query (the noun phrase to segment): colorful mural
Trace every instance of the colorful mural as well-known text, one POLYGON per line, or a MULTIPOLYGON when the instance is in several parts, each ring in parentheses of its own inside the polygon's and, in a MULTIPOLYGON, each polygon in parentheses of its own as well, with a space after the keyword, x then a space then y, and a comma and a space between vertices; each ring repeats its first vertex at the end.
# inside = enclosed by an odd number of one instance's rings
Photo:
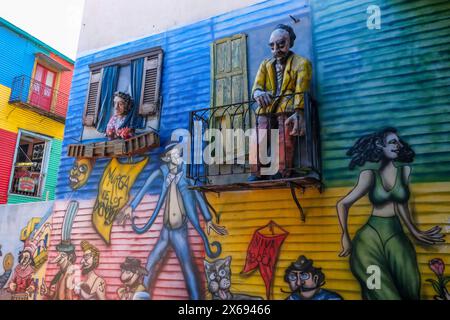
POLYGON ((450 162, 448 126, 447 56, 445 51, 450 40, 440 30, 447 26, 442 18, 450 5, 441 1, 429 6, 422 22, 431 24, 425 35, 406 12, 424 12, 404 1, 380 8, 390 12, 388 24, 370 30, 355 12, 366 12, 364 5, 331 0, 337 7, 314 1, 270 1, 210 19, 79 57, 64 141, 55 202, 50 210, 25 209, 0 214, 0 242, 1 246, 0 295, 2 299, 130 300, 171 299, 256 300, 449 299, 445 269, 450 253, 445 237, 450 229, 450 162), (297 90, 306 91, 309 85, 320 122, 319 141, 306 137, 310 124, 300 110, 305 101, 296 101, 285 115, 270 109, 279 127, 290 126, 289 136, 282 136, 294 153, 269 180, 260 178, 256 171, 227 172, 229 180, 218 187, 203 166, 204 182, 193 178, 189 152, 175 137, 178 129, 188 132, 195 109, 219 107, 228 103, 249 104, 235 99, 253 96, 259 108, 284 107, 270 99, 281 93, 291 94, 297 90), (308 142, 320 149, 321 171, 315 176, 299 176, 288 170, 295 163, 306 163, 298 150, 308 142), (158 88, 141 105, 135 104, 127 114, 129 102, 141 101, 144 73, 150 76, 146 88, 158 88), (67 155, 73 140, 95 149, 77 158, 67 155), (148 148, 146 138, 126 141, 130 134, 135 138, 146 132, 154 132, 162 144, 148 148), (129 115, 148 119, 131 131, 121 130, 129 115), (102 96, 101 81, 110 103, 104 102, 102 111, 93 101, 102 96), (307 219, 300 221, 292 193, 296 194, 307 219), (99 132, 95 118, 101 113, 105 132, 99 132), (116 60, 124 62, 112 72, 105 72, 116 60), (244 92, 246 81, 253 81, 254 92, 244 92), (414 51, 409 47, 412 33, 427 39, 414 39, 414 51), (322 188, 308 185, 309 179, 318 179, 322 188), (230 188, 232 179, 239 181, 236 189, 230 188), (133 55, 145 51, 145 58, 133 55), (93 102, 90 110, 82 109, 93 102), (153 111, 140 114, 146 108, 153 111))
POLYGON ((397 165, 393 163, 412 163, 415 155, 411 147, 400 138, 395 128, 387 128, 377 132, 361 137, 347 153, 352 158, 349 167, 362 166, 367 162, 374 162, 380 164, 378 169, 362 171, 356 185, 349 194, 338 202, 337 211, 342 232, 341 244, 342 250, 339 256, 344 257, 350 255, 350 269, 360 283, 363 299, 389 300, 394 299, 418 300, 420 296, 420 277, 415 248, 402 229, 401 219, 414 238, 420 242, 431 245, 445 241, 441 233, 442 227, 436 226, 426 231, 419 230, 411 216, 408 201, 411 195, 409 188, 411 167, 406 165, 397 165), (362 228, 358 230, 353 239, 350 238, 347 221, 350 209, 355 202, 367 194, 373 207, 369 220, 362 228), (371 270, 377 270, 377 279, 375 285, 368 284, 372 274, 371 270))

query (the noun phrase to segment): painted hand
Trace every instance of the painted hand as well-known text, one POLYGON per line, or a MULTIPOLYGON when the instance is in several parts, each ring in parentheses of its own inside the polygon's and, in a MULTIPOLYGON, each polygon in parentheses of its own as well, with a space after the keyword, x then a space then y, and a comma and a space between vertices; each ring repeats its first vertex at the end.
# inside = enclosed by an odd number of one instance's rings
POLYGON ((117 216, 116 219, 119 225, 125 225, 126 221, 130 219, 131 219, 133 211, 133 210, 130 205, 126 205, 120 212, 117 216))
POLYGON ((254 97, 259 106, 263 108, 266 108, 270 106, 272 102, 273 98, 271 94, 267 92, 263 91, 256 91, 254 95, 254 97))
POLYGON ((348 256, 351 252, 352 244, 350 239, 348 235, 347 234, 343 234, 341 240, 342 251, 339 253, 339 257, 344 257, 348 256))
POLYGON ((292 127, 292 129, 290 133, 288 133, 292 136, 302 136, 304 135, 306 130, 305 125, 305 123, 303 115, 299 112, 295 113, 291 116, 285 121, 285 127, 288 128, 292 127))
POLYGON ((220 225, 215 225, 212 221, 208 221, 206 226, 207 228, 207 232, 209 236, 211 228, 215 233, 216 233, 223 236, 228 234, 228 232, 225 227, 219 226, 220 225))
POLYGON ((433 245, 437 243, 441 243, 446 241, 443 239, 445 235, 441 233, 442 228, 438 226, 436 226, 426 231, 415 230, 412 234, 418 241, 431 245, 433 245))
POLYGON ((15 292, 17 286, 16 283, 12 282, 11 282, 9 286, 9 288, 11 292, 15 292))
POLYGON ((40 289, 40 293, 43 297, 44 296, 48 294, 48 289, 45 283, 45 281, 43 281, 41 286, 40 289))

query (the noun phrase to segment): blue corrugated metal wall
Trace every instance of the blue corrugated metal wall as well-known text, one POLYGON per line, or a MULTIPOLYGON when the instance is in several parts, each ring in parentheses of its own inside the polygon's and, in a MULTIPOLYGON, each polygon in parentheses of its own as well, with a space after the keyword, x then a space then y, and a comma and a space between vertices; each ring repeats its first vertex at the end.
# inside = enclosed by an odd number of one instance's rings
MULTIPOLYGON (((131 42, 84 57, 79 58, 76 62, 65 130, 65 135, 57 192, 57 199, 73 197, 84 199, 94 198, 97 194, 96 184, 89 184, 80 191, 73 194, 68 184, 68 173, 75 159, 66 157, 68 144, 75 143, 80 137, 82 130, 82 116, 89 78, 89 64, 160 45, 164 51, 164 58, 162 88, 163 105, 161 119, 161 140, 163 145, 168 141, 173 130, 177 128, 189 128, 189 111, 208 107, 210 99, 210 45, 214 40, 235 34, 244 32, 248 34, 250 40, 252 32, 255 38, 265 36, 261 41, 249 40, 249 46, 252 42, 257 46, 251 56, 249 71, 250 83, 253 83, 254 74, 263 57, 267 57, 270 53, 267 43, 270 29, 280 22, 290 22, 289 14, 301 17, 305 22, 304 26, 310 33, 309 8, 306 1, 275 1, 271 0, 246 8, 208 19, 197 23, 143 39, 131 42), (261 35, 261 29, 268 30, 261 35), (260 51, 261 45, 266 51, 260 51)), ((94 181, 99 181, 108 159, 97 160, 95 168, 90 179, 94 181)), ((305 55, 309 58, 312 53, 309 40, 303 41, 300 36, 298 43, 299 48, 298 52, 305 55)), ((149 166, 153 171, 158 163, 158 156, 160 149, 152 153, 149 166)), ((135 183, 135 188, 141 186, 150 171, 148 167, 135 183)), ((311 38, 309 34, 304 39, 311 38)))
POLYGON ((14 76, 15 77, 23 74, 31 77, 35 59, 34 53, 41 53, 50 54, 50 52, 43 49, 0 24, 0 61, 4 61, 0 65, 0 84, 9 87, 11 87, 14 76))

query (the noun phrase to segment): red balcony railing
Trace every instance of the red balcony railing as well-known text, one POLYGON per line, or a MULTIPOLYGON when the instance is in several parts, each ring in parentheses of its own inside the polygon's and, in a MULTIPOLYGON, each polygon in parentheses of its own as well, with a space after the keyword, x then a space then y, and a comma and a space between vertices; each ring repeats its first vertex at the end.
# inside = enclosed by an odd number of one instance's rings
POLYGON ((14 78, 11 88, 11 93, 9 103, 13 104, 17 104, 21 106, 32 110, 61 122, 65 121, 68 103, 68 95, 47 85, 46 84, 35 80, 25 75, 22 75, 14 78))

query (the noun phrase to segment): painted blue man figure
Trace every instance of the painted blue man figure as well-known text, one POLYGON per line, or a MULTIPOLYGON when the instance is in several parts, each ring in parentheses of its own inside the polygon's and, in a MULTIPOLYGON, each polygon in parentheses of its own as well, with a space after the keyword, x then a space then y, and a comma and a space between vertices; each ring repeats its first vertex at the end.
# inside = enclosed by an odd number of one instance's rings
POLYGON ((164 163, 161 167, 150 175, 141 189, 131 202, 122 211, 121 215, 118 219, 119 223, 131 217, 133 230, 140 235, 147 232, 153 224, 161 209, 164 205, 163 226, 158 240, 148 258, 146 266, 148 273, 144 279, 144 285, 148 291, 155 277, 157 264, 163 259, 170 244, 172 246, 180 262, 190 299, 195 300, 201 299, 199 284, 196 278, 197 270, 193 261, 188 240, 188 221, 192 224, 203 240, 206 254, 211 258, 217 258, 221 252, 221 246, 219 242, 215 241, 210 244, 208 239, 200 224, 197 208, 199 208, 206 222, 207 233, 209 234, 211 229, 219 235, 227 235, 227 230, 223 227, 214 224, 206 201, 202 193, 188 188, 194 184, 186 176, 186 172, 180 148, 176 142, 167 146, 161 158, 164 163), (159 177, 163 178, 160 196, 155 208, 148 222, 142 227, 136 226, 133 212, 151 187, 152 183, 159 177), (210 249, 212 245, 216 248, 214 252, 210 249))

